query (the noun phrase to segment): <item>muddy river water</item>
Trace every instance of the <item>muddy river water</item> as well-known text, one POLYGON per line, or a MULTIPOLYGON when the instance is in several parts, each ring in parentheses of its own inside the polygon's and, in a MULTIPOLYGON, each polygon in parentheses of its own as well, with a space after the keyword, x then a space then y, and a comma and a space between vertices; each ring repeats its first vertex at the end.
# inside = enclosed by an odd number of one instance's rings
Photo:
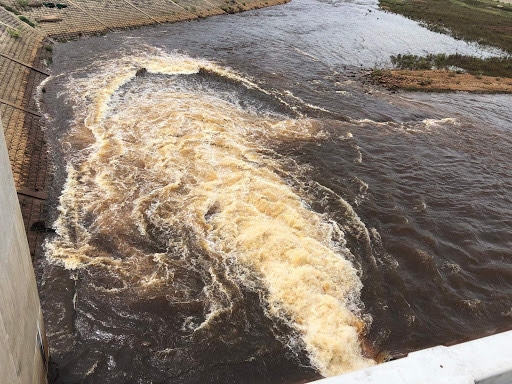
POLYGON ((361 75, 373 67, 389 65, 390 54, 457 53, 488 56, 497 52, 436 34, 403 17, 380 11, 373 1, 294 0, 289 4, 240 14, 108 34, 55 46, 51 79, 44 85, 43 108, 55 165, 51 219, 56 232, 46 243, 46 259, 38 266, 41 294, 54 362, 62 383, 295 383, 347 372, 424 347, 459 342, 509 329, 512 322, 512 168, 508 162, 512 147, 512 98, 508 95, 390 93, 367 83, 361 75))

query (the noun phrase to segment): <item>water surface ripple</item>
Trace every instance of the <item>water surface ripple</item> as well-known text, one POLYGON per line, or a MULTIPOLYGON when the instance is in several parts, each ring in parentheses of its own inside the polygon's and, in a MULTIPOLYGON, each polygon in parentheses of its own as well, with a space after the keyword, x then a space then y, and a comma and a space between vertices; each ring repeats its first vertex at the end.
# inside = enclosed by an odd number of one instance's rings
POLYGON ((54 361, 60 370, 60 382, 149 383, 303 382, 368 366, 387 357, 438 344, 449 344, 509 329, 512 320, 511 211, 512 172, 507 160, 512 148, 511 96, 455 94, 389 94, 362 83, 360 69, 387 64, 391 53, 455 53, 489 55, 492 51, 428 31, 412 21, 378 10, 376 3, 297 0, 283 6, 191 22, 126 31, 59 45, 54 51, 53 77, 45 84, 44 107, 55 166, 52 215, 57 233, 46 245, 47 259, 38 267, 42 299, 54 361))

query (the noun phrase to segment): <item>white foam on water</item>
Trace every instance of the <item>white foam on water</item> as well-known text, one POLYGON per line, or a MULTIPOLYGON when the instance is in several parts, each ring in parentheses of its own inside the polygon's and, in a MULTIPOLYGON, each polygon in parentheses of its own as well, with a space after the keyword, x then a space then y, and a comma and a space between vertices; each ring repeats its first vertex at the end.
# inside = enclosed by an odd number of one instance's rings
MULTIPOLYGON (((340 227, 308 208, 298 193, 278 176, 279 162, 261 154, 265 140, 314 140, 322 137, 320 125, 309 119, 292 120, 276 115, 251 112, 211 94, 177 84, 175 77, 198 73, 201 68, 234 80, 246 87, 257 87, 254 83, 230 70, 210 62, 153 50, 137 55, 100 63, 88 69, 89 76, 70 76, 67 93, 73 105, 75 117, 67 140, 72 145, 65 186, 60 199, 60 214, 55 226, 58 236, 47 245, 49 258, 71 269, 102 265, 144 289, 174 279, 164 254, 145 252, 122 239, 146 235, 157 227, 171 249, 181 242, 172 235, 177 227, 191 229, 202 248, 220 262, 230 266, 233 283, 262 284, 267 292, 266 311, 272 316, 283 319, 300 334, 314 366, 326 377, 374 364, 363 355, 359 340, 366 323, 361 319, 359 295, 361 284, 356 270, 348 260, 349 250, 331 240, 340 227), (149 73, 170 75, 155 81, 145 78, 135 79, 138 68, 146 68, 149 73), (100 236, 115 244, 115 255, 105 251, 93 241, 100 236)), ((187 327, 204 327, 218 311, 229 310, 229 291, 212 287, 204 290, 212 303, 209 316, 202 325, 183 324, 187 327)), ((368 232, 352 209, 358 226, 368 232)), ((214 284, 222 285, 210 270, 214 284)))

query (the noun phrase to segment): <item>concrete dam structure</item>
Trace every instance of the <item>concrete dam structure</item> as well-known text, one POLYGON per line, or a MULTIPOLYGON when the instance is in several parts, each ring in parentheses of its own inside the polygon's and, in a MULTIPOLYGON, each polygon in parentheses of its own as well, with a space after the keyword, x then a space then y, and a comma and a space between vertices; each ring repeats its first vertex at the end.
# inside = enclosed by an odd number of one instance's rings
POLYGON ((0 263, 0 379, 4 383, 35 384, 45 383, 49 352, 32 263, 35 257, 36 243, 42 241, 41 233, 29 230, 30 226, 39 221, 45 199, 44 192, 46 173, 46 149, 39 123, 40 114, 37 109, 33 95, 37 86, 48 74, 43 66, 45 34, 31 27, 3 8, 0 8, 0 112, 2 132, 0 139, 0 212, 1 222, 0 263))
POLYGON ((0 251, 0 373, 1 381, 7 383, 32 384, 38 384, 46 382, 46 366, 48 359, 48 353, 42 316, 32 264, 20 209, 9 161, 5 139, 0 137, 0 212, 2 217, 0 251))

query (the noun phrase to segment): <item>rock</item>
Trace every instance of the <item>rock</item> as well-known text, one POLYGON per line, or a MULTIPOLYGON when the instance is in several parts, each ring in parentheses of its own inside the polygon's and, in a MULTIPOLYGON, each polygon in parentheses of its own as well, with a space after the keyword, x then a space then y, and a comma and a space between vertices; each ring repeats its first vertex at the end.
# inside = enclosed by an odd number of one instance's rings
POLYGON ((139 68, 136 72, 136 74, 135 74, 137 77, 145 75, 147 73, 147 69, 145 68, 139 68))
POLYGON ((30 231, 36 232, 49 233, 47 232, 54 233, 55 231, 55 229, 51 228, 47 228, 45 222, 43 221, 37 221, 33 223, 30 228, 30 231))

